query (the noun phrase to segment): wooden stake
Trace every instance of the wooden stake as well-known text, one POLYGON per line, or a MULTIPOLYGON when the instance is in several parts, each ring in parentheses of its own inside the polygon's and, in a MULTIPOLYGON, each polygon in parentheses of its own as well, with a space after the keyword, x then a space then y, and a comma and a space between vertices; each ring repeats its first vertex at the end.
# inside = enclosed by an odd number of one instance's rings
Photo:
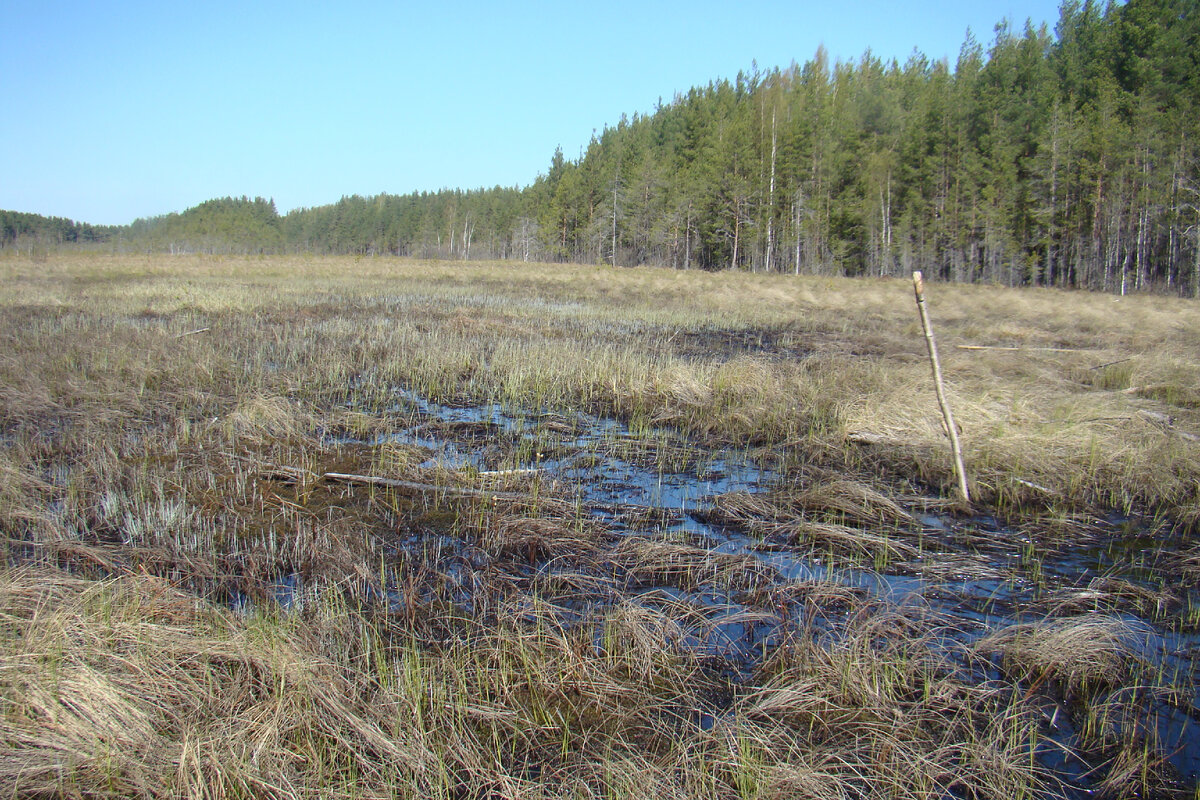
POLYGON ((936 394, 951 444, 959 492, 964 503, 970 503, 968 484, 956 427, 951 410, 945 395, 942 375, 935 341, 928 315, 923 294, 923 277, 921 271, 914 271, 913 278, 915 296, 934 376, 936 394))

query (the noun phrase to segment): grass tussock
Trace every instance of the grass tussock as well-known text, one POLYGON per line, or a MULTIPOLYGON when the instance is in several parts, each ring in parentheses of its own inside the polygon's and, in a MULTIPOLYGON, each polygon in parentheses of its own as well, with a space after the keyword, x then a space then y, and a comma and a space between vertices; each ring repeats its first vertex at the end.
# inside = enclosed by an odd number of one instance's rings
POLYGON ((1011 625, 991 633, 976 644, 977 652, 999 654, 1002 667, 1023 681, 1036 685, 1051 683, 1072 694, 1083 694, 1114 686, 1133 673, 1138 667, 1136 643, 1138 631, 1127 622, 1115 617, 1083 616, 1051 619, 1042 622, 1011 625))
POLYGON ((707 519, 742 530, 759 539, 763 549, 781 547, 794 548, 817 555, 830 555, 856 563, 877 561, 884 563, 908 559, 917 555, 917 548, 903 540, 914 522, 912 515, 879 491, 861 482, 841 479, 827 479, 799 489, 783 489, 767 493, 733 492, 714 497, 711 509, 705 512, 707 519))
POLYGON ((678 542, 633 536, 624 539, 611 554, 613 562, 623 568, 634 585, 664 585, 690 590, 709 584, 728 589, 751 589, 769 582, 775 578, 774 570, 751 556, 738 554, 715 552, 711 549, 678 542))
POLYGON ((796 737, 803 764, 816 762, 840 777, 842 796, 993 796, 1030 797, 1040 790, 1036 777, 1020 762, 1020 750, 1036 742, 1035 721, 1002 692, 961 683, 944 660, 932 657, 924 639, 928 631, 905 615, 861 608, 843 637, 828 640, 801 638, 778 651, 762 668, 759 688, 744 697, 737 709, 761 738, 796 737), (908 733, 896 736, 898 724, 908 733))
POLYGON ((5 755, 2 770, 6 793, 28 796, 250 796, 271 797, 302 796, 319 783, 344 789, 355 782, 382 791, 401 775, 418 776, 430 767, 431 755, 422 743, 367 703, 343 670, 324 655, 315 636, 264 625, 249 625, 150 576, 97 583, 60 574, 27 572, 7 573, 0 583, 0 624, 6 653, 0 691, 9 710, 0 725, 5 755))

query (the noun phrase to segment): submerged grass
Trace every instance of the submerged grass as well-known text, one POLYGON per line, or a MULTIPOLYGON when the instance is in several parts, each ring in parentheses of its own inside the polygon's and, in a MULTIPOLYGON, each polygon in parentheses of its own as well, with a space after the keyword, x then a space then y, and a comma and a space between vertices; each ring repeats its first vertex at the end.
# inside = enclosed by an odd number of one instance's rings
MULTIPOLYGON (((1107 704, 1126 681, 1127 634, 1112 618, 1069 618, 1000 629, 973 649, 948 647, 945 621, 888 605, 835 581, 788 581, 764 560, 663 530, 662 515, 615 508, 605 522, 537 468, 555 458, 602 466, 606 459, 704 473, 709 445, 750 449, 780 477, 769 493, 726 492, 705 513, 771 547, 868 566, 904 562, 929 573, 983 570, 977 553, 929 559, 916 509, 937 507, 953 480, 905 283, 540 265, 485 265, 374 259, 53 256, 43 263, 0 258, 0 532, 7 565, 0 574, 0 792, 12 796, 269 797, 1026 797, 1054 795, 1054 782, 1036 757, 1047 733, 1034 683, 1086 696, 1096 743, 1129 726, 1107 704), (413 400, 528 411, 520 436, 485 418, 429 420, 413 400), (391 438, 419 425, 430 440, 451 437, 478 457, 470 468, 438 460, 425 444, 391 438), (580 411, 622 421, 622 432, 572 453, 580 411), (325 472, 369 475, 432 487, 420 490, 322 481, 325 472), (753 643, 755 658, 729 658, 730 637, 753 643), (1003 671, 986 681, 988 654, 1003 671)), ((1154 512, 1189 527, 1200 521, 1197 308, 1179 301, 949 286, 932 299, 970 472, 983 510, 1036 517, 1030 530, 1109 506, 1154 512), (1025 352, 956 350, 955 343, 1020 346, 1025 352)), ((1152 589, 1111 579, 1048 594, 1043 605, 1055 614, 1185 606, 1200 559, 1187 543, 1173 560, 1178 585, 1152 589)), ((1158 792, 1171 778, 1128 737, 1097 781, 1158 792)))

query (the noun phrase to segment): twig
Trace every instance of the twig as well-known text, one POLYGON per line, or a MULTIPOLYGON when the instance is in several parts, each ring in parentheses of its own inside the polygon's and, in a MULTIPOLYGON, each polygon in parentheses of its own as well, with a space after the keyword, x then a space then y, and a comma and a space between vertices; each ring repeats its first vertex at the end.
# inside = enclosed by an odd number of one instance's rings
POLYGON ((916 301, 927 345, 935 383, 935 392, 944 418, 946 430, 950 440, 959 492, 964 503, 970 503, 968 484, 957 430, 950 407, 945 395, 941 370, 935 341, 928 315, 923 294, 923 279, 921 271, 913 271, 913 282, 916 301))
POLYGON ((1165 433, 1172 433, 1188 441, 1195 442, 1200 442, 1200 436, 1195 435, 1178 429, 1174 424, 1174 419, 1168 415, 1149 410, 1143 409, 1138 411, 1139 416, 1148 421, 1155 424, 1165 433))
POLYGON ((206 327, 194 330, 182 333, 176 335, 175 338, 181 338, 209 331, 211 327, 206 327))
POLYGON ((1095 352, 1094 350, 1074 348, 1032 347, 1002 346, 964 345, 957 345, 958 349, 974 351, 1003 351, 1018 352, 1029 351, 1052 352, 1070 353, 1079 352, 1095 352))
POLYGON ((1134 359, 1134 357, 1129 357, 1122 359, 1118 360, 1101 364, 1090 368, 1091 371, 1102 369, 1107 367, 1123 363, 1130 361, 1134 359))

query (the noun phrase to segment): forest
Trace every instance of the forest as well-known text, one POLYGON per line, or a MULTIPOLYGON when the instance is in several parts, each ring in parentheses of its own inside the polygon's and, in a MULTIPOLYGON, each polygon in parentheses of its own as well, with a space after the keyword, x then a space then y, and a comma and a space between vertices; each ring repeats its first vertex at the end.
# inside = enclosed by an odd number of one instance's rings
POLYGON ((545 173, 526 186, 343 197, 337 203, 278 214, 272 200, 245 197, 211 200, 186 211, 104 229, 47 219, 43 231, 5 211, 0 245, 45 235, 55 242, 100 241, 113 248, 176 252, 386 254, 453 259, 509 259, 862 276, 899 275, 918 269, 943 280, 1084 288, 1122 293, 1149 290, 1200 296, 1200 8, 1194 0, 1130 0, 1126 4, 1066 1, 1055 28, 998 24, 987 48, 969 33, 954 63, 914 53, 902 64, 867 53, 852 61, 832 60, 823 49, 802 65, 748 71, 688 91, 593 134, 576 159, 556 150, 545 173))

